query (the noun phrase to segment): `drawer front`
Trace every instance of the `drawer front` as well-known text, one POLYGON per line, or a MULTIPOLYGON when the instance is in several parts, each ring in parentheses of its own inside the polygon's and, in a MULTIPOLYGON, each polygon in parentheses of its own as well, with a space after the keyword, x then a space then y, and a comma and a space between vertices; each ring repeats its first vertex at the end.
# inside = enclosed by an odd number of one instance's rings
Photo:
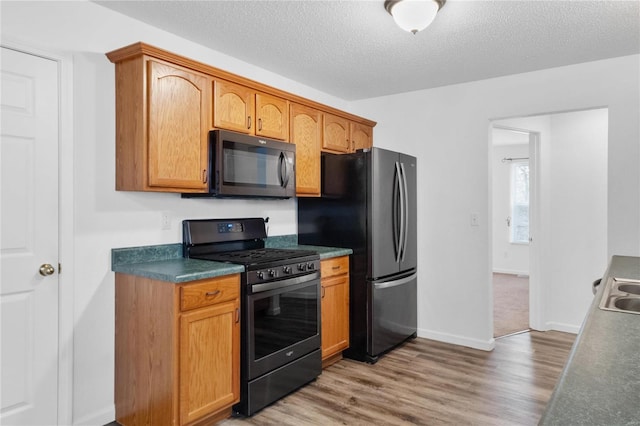
POLYGON ((222 302, 239 298, 240 275, 236 274, 190 284, 186 284, 181 287, 180 304, 180 308, 184 311, 212 305, 222 302))
POLYGON ((349 272, 349 256, 344 256, 340 257, 323 260, 321 262, 321 277, 324 278, 337 275, 344 274, 349 272))

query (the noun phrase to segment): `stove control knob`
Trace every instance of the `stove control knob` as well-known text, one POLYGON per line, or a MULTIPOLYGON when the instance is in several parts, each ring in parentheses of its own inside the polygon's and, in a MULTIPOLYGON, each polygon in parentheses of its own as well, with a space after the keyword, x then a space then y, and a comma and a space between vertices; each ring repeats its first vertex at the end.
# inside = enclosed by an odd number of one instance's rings
POLYGON ((268 276, 272 278, 276 276, 276 271, 272 269, 271 269, 269 270, 268 271, 268 276))
POLYGON ((285 266, 283 269, 284 274, 291 274, 292 270, 290 266, 285 266))
POLYGON ((307 266, 306 264, 298 264, 297 267, 298 271, 305 271, 307 266))
POLYGON ((264 280, 264 275, 263 271, 259 271, 258 273, 257 271, 257 277, 262 280, 263 278, 264 280))
POLYGON ((315 268, 315 267, 314 263, 310 262, 307 265, 307 269, 310 270, 314 270, 315 268))

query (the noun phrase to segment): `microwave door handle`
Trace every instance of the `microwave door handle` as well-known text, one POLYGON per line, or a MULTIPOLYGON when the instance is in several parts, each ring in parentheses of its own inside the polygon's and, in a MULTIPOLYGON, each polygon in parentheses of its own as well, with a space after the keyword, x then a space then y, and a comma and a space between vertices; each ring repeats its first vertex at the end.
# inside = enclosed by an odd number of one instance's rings
POLYGON ((288 161, 288 159, 285 153, 281 151, 280 155, 279 176, 281 184, 281 187, 286 188, 288 184, 289 180, 288 161), (283 170, 284 168, 284 172, 283 174, 283 170))
POLYGON ((283 185, 283 180, 284 182, 283 173, 283 162, 284 156, 283 152, 280 152, 279 158, 278 169, 278 177, 280 184, 281 188, 283 185))
POLYGON ((289 160, 287 154, 283 152, 285 168, 285 177, 283 185, 283 186, 285 189, 288 185, 290 177, 289 160))

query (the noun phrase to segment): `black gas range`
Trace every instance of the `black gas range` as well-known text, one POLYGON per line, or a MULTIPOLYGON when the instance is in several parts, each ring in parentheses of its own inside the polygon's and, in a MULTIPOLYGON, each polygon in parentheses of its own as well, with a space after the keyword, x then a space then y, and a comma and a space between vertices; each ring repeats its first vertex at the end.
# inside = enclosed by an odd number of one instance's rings
POLYGON ((233 408, 239 414, 250 415, 317 377, 321 372, 320 329, 320 262, 318 253, 311 251, 265 247, 266 230, 263 218, 247 218, 241 219, 183 220, 183 241, 185 257, 244 265, 245 271, 241 276, 241 401, 233 408))

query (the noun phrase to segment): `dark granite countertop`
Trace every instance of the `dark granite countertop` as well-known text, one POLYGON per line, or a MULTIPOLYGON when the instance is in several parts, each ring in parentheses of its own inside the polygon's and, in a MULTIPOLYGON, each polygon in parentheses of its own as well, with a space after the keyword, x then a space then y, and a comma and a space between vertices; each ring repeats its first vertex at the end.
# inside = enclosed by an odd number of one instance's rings
POLYGON ((301 245, 297 245, 295 246, 290 246, 285 248, 297 249, 301 249, 315 251, 319 253, 321 261, 322 260, 337 257, 353 254, 353 250, 345 248, 327 247, 323 246, 301 245))
POLYGON ((569 358, 540 422, 541 425, 640 425, 640 315, 631 313, 607 311, 598 308, 608 279, 614 277, 621 278, 640 279, 640 257, 613 256, 609 266, 571 351, 569 358))
MULTIPOLYGON (((164 245, 118 248, 112 249, 112 271, 175 283, 181 283, 231 274, 244 272, 244 266, 218 262, 182 258, 182 244, 164 244, 164 245)), ((298 245, 296 235, 286 236, 269 237, 266 242, 267 247, 311 250, 316 251, 320 254, 320 258, 324 259, 352 254, 352 249, 298 245)))
POLYGON ((226 275, 245 272, 243 266, 211 261, 191 259, 179 258, 174 259, 119 265, 113 269, 114 271, 132 275, 142 276, 147 278, 176 283, 181 283, 216 277, 226 275))

